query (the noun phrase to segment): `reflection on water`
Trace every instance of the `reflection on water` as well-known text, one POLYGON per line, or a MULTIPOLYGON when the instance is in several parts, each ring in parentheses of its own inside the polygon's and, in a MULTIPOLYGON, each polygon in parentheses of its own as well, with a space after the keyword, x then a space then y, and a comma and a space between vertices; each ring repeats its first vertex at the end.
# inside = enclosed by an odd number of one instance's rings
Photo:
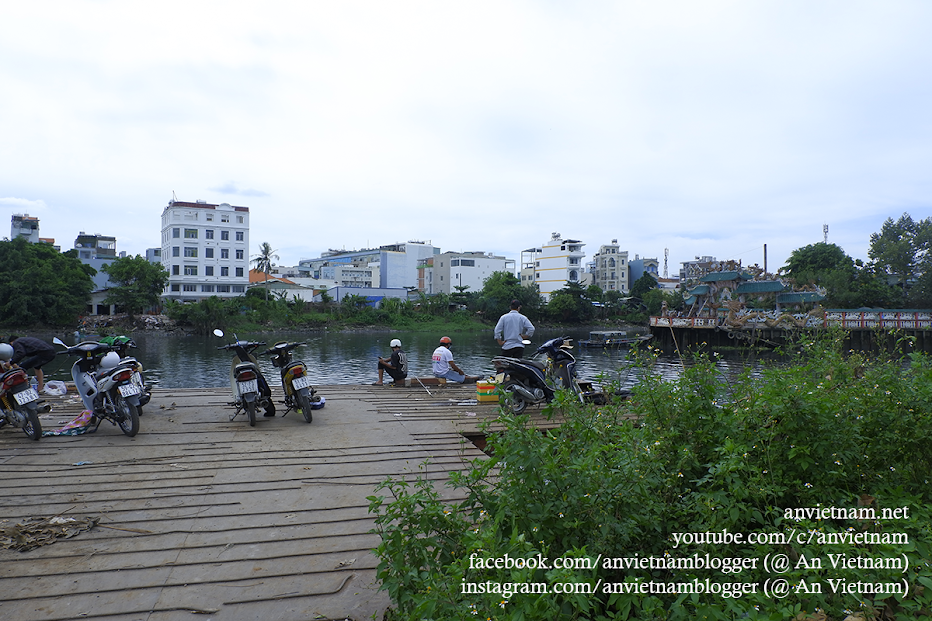
MULTIPOLYGON (((431 355, 443 334, 394 332, 336 333, 315 333, 239 334, 239 338, 265 341, 270 345, 280 341, 306 341, 307 345, 295 350, 295 357, 304 361, 315 385, 371 383, 377 379, 376 365, 378 356, 389 357, 391 339, 400 338, 409 359, 409 375, 431 376, 431 355)), ((140 347, 132 352, 144 365, 147 381, 160 388, 227 387, 232 354, 215 348, 232 341, 232 335, 222 338, 212 336, 175 336, 147 333, 137 333, 132 336, 140 347)), ((575 347, 573 352, 577 359, 578 376, 584 380, 595 380, 600 374, 625 386, 636 384, 638 371, 627 361, 628 350, 586 349, 575 347)), ((454 359, 468 374, 485 375, 492 373, 491 359, 500 352, 490 329, 485 333, 452 333, 454 359)), ((748 352, 738 350, 726 354, 716 363, 725 375, 732 375, 759 364, 759 359, 748 352)), ((588 337, 588 332, 577 330, 564 331, 540 330, 525 351, 529 355, 535 347, 550 338, 567 335, 577 341, 588 337)), ((75 359, 60 356, 44 368, 50 379, 70 380, 70 366, 75 359)), ((666 378, 676 377, 683 369, 680 359, 674 356, 661 356, 654 369, 666 378)), ((274 385, 279 375, 266 356, 258 360, 263 371, 274 385)), ((74 338, 63 338, 69 345, 75 342, 74 338)))

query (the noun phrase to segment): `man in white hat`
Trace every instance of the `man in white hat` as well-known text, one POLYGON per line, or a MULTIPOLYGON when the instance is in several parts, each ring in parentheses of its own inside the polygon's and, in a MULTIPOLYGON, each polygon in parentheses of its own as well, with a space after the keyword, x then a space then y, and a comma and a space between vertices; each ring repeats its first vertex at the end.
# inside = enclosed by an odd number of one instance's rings
POLYGON ((378 381, 373 385, 383 385, 383 375, 386 371, 395 383, 403 382, 408 373, 408 367, 406 354, 402 350, 402 342, 398 339, 393 339, 390 343, 392 354, 388 360, 379 356, 378 369, 378 381))

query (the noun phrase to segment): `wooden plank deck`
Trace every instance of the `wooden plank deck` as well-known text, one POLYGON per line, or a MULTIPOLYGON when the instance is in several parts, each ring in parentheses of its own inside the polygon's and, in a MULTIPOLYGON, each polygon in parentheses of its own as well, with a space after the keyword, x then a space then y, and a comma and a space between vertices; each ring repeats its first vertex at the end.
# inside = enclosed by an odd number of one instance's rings
MULTIPOLYGON (((130 439, 105 421, 95 434, 27 439, 20 429, 0 428, 0 472, 5 480, 0 498, 0 528, 9 528, 31 517, 100 517, 99 527, 26 553, 0 548, 0 618, 20 621, 77 619, 166 621, 191 618, 192 613, 223 621, 246 619, 379 619, 389 599, 377 590, 373 549, 378 542, 366 499, 386 476, 413 476, 428 458, 427 476, 440 480, 484 454, 463 436, 479 434, 479 422, 497 417, 497 404, 475 402, 475 386, 390 387, 341 385, 317 387, 328 402, 309 425, 294 412, 271 419, 261 418, 252 429, 242 414, 231 422, 228 389, 156 390, 142 417, 140 434, 130 439)), ((82 407, 73 395, 49 398, 54 410, 42 417, 43 429, 53 429, 77 415, 82 407)), ((548 428, 560 422, 544 420, 535 408, 535 423, 548 428)))

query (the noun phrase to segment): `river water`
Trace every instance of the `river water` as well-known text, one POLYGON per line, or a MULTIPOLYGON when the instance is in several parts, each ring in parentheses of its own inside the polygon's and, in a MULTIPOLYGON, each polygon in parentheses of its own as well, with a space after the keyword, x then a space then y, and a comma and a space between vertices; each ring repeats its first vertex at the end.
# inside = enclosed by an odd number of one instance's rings
MULTIPOLYGON (((265 341, 270 345, 280 341, 306 341, 308 345, 295 349, 295 357, 305 362, 315 385, 371 383, 377 379, 376 365, 379 356, 387 358, 392 354, 388 343, 394 338, 401 339, 409 361, 409 376, 431 376, 431 355, 443 334, 392 332, 348 332, 290 333, 283 332, 272 334, 240 333, 238 338, 265 341)), ((229 333, 224 339, 213 336, 181 336, 140 332, 132 335, 138 346, 132 353, 143 363, 147 382, 158 388, 202 388, 228 386, 232 354, 216 348, 234 340, 229 333)), ((600 374, 625 386, 636 384, 638 371, 627 361, 628 349, 587 349, 578 347, 573 348, 580 380, 595 381, 600 374)), ((488 375, 494 371, 490 360, 501 351, 490 329, 485 333, 450 333, 454 361, 470 375, 488 375)), ((746 351, 735 350, 726 353, 717 363, 724 373, 730 375, 759 364, 760 360, 746 351)), ((588 338, 588 330, 544 330, 537 331, 525 352, 529 356, 546 339, 569 335, 575 341, 588 338)), ((75 358, 60 356, 44 368, 47 378, 70 381, 70 367, 75 358)), ((677 356, 661 356, 653 369, 669 379, 677 376, 684 367, 677 356)), ((269 380, 279 377, 266 356, 258 360, 269 380)), ((77 340, 74 336, 62 338, 69 345, 76 344, 77 340)), ((640 329, 628 329, 629 335, 640 329)))

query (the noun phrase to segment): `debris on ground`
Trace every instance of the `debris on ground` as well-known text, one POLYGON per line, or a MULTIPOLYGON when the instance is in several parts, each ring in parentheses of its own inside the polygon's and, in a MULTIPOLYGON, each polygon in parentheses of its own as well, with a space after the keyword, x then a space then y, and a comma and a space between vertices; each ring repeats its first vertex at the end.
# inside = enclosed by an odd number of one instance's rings
POLYGON ((23 522, 10 526, 6 526, 0 521, 0 546, 6 549, 18 550, 23 552, 54 543, 57 539, 73 537, 83 532, 88 531, 97 526, 101 517, 62 517, 61 515, 48 518, 36 517, 28 518, 23 522))

